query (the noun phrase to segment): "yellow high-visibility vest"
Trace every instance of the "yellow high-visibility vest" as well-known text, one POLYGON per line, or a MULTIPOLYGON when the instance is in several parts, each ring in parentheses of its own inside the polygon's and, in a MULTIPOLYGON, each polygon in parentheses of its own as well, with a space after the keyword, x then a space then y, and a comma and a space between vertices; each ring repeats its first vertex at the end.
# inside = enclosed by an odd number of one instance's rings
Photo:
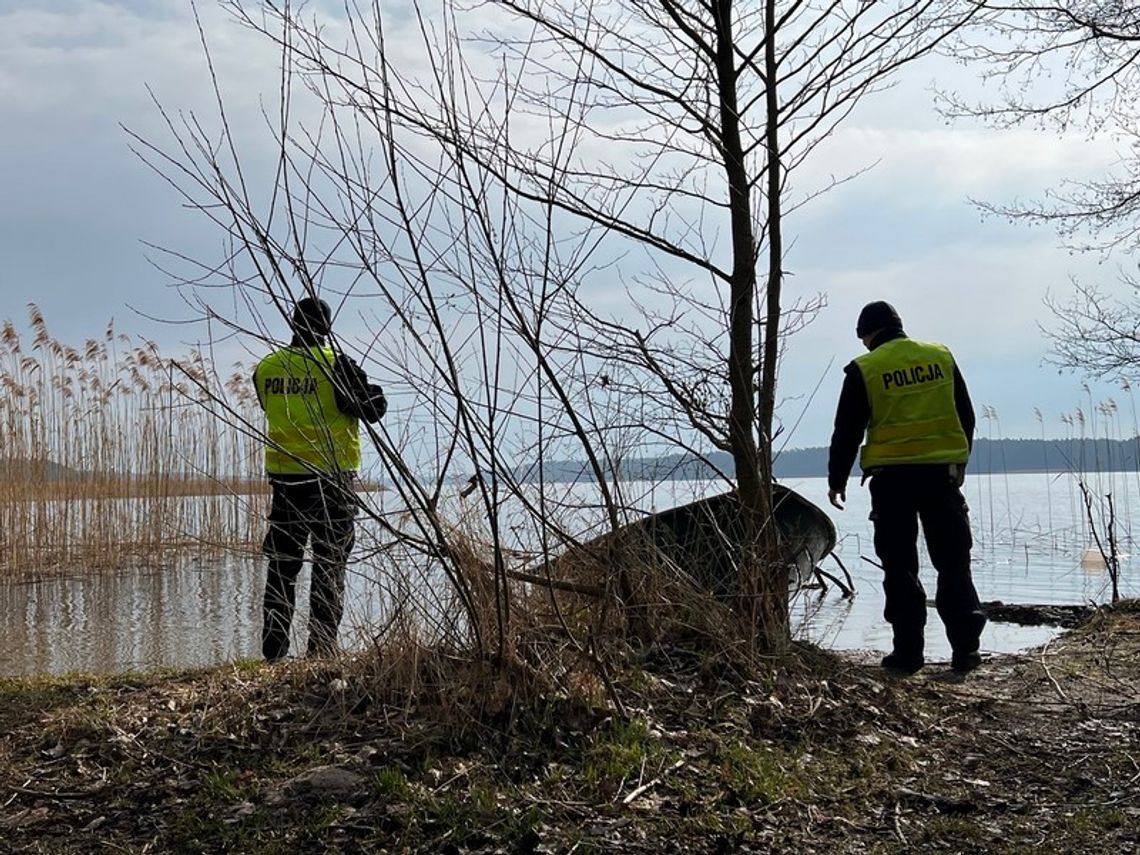
POLYGON ((329 474, 358 470, 361 461, 360 444, 357 419, 338 411, 331 377, 336 354, 329 347, 288 347, 272 353, 259 363, 254 373, 257 394, 266 415, 267 435, 265 466, 268 474, 329 474))
POLYGON ((967 463, 970 448, 956 409, 954 394, 954 361, 949 349, 940 344, 917 341, 904 337, 889 341, 854 359, 863 377, 870 405, 870 417, 865 444, 861 450, 860 463, 864 471, 878 466, 913 463, 967 463))

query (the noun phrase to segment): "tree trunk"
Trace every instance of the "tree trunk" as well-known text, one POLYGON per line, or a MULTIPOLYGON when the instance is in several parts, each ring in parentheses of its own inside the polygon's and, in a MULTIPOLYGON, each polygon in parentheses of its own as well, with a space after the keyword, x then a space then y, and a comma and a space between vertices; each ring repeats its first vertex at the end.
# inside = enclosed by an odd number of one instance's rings
MULTIPOLYGON (((769 449, 757 445, 756 399, 754 393, 753 301, 757 290, 755 240, 750 201, 750 186, 741 139, 737 99, 737 83, 732 26, 732 0, 718 0, 716 8, 718 34, 716 63, 720 96, 721 139, 729 196, 733 259, 729 298, 730 307, 728 372, 731 395, 729 418, 729 442, 734 461, 743 522, 742 550, 739 559, 739 610, 757 647, 766 651, 782 648, 788 630, 767 619, 774 600, 786 596, 786 584, 779 592, 772 589, 776 579, 775 529, 771 523, 772 511, 769 449)), ((769 125, 775 121, 770 112, 769 125)))
MULTIPOLYGON (((766 145, 768 157, 766 170, 768 214, 768 275, 759 392, 760 477, 768 508, 772 508, 771 489, 772 474, 771 442, 774 414, 782 292, 782 211, 781 164, 778 134, 779 103, 776 82, 778 72, 776 56, 776 0, 766 0, 765 9, 766 145)), ((780 557, 777 531, 772 523, 765 527, 761 539, 768 562, 768 577, 760 607, 761 633, 774 647, 783 647, 788 640, 788 566, 780 557)))

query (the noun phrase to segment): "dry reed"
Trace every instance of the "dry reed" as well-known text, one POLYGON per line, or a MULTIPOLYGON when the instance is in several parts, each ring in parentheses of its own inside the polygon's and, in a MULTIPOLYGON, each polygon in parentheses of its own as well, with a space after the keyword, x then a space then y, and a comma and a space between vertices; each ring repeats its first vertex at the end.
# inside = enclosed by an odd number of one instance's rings
MULTIPOLYGON (((626 566, 633 584, 633 607, 640 611, 652 638, 667 644, 681 640, 692 642, 725 664, 744 662, 749 652, 739 644, 742 628, 727 601, 719 598, 640 529, 623 529, 620 534, 566 549, 545 562, 540 554, 504 550, 497 573, 486 522, 475 513, 460 514, 448 531, 448 543, 457 571, 463 575, 473 595, 472 619, 480 624, 483 638, 503 637, 515 665, 545 673, 557 682, 606 679, 606 657, 598 656, 605 639, 622 638, 623 614, 605 604, 616 596, 614 561, 626 566), (509 590, 509 611, 499 608, 501 586, 509 590)), ((573 530, 569 520, 552 520, 551 524, 565 531, 573 530)))
POLYGON ((162 358, 153 342, 136 343, 109 324, 103 336, 75 349, 52 337, 40 309, 29 306, 31 342, 28 346, 10 320, 0 325, 0 574, 16 575, 122 567, 127 563, 156 564, 189 554, 199 556, 252 547, 261 533, 264 501, 259 438, 234 429, 221 410, 227 407, 259 424, 252 385, 240 369, 223 381, 200 352, 179 360, 162 358))

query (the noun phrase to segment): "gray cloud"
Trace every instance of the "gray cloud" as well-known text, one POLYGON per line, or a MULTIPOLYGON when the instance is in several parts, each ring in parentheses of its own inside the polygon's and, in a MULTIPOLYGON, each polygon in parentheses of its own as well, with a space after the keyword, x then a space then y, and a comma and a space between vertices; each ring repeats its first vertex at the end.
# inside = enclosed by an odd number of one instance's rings
MULTIPOLYGON (((1071 271, 1106 278, 1093 259, 1073 258, 1055 249, 1053 236, 980 219, 966 197, 983 194, 996 201, 1033 191, 1084 168, 1092 175, 1111 155, 1111 146, 1033 134, 998 134, 974 128, 946 129, 929 108, 929 94, 918 84, 881 94, 824 147, 795 183, 806 191, 877 160, 878 168, 790 216, 789 297, 827 292, 830 304, 811 327, 789 345, 785 394, 805 396, 827 375, 802 431, 806 442, 826 441, 840 367, 857 351, 851 328, 859 304, 881 296, 903 303, 915 335, 946 340, 967 366, 979 401, 999 407, 1007 434, 1018 424, 1034 433, 1032 405, 1059 411, 1076 384, 1037 367, 1046 346, 1036 328, 1045 288, 1064 289, 1071 271)), ((163 123, 147 92, 148 84, 171 110, 194 110, 209 127, 217 127, 206 68, 188 3, 178 0, 0 2, 0 213, 0 318, 23 318, 27 301, 40 302, 56 335, 71 343, 101 333, 107 320, 175 346, 203 331, 154 323, 126 308, 175 319, 189 314, 165 275, 151 267, 142 241, 152 242, 205 261, 221 258, 221 237, 202 215, 182 209, 179 197, 131 154, 122 124, 155 141, 164 140, 163 123)), ((202 12, 222 88, 253 176, 265 176, 273 151, 258 114, 262 93, 276 93, 275 52, 250 33, 230 23, 214 3, 202 3, 202 12)))

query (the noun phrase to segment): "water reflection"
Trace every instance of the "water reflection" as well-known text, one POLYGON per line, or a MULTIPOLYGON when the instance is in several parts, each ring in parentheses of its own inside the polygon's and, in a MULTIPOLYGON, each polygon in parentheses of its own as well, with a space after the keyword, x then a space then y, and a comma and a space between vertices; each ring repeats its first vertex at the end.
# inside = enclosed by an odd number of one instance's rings
POLYGON ((55 674, 78 670, 98 672, 144 669, 165 666, 184 667, 221 662, 252 655, 254 651, 252 629, 258 616, 254 606, 262 584, 249 563, 236 560, 213 566, 184 566, 151 572, 137 571, 120 574, 94 574, 86 577, 56 578, 0 585, 0 674, 55 674))
MULTIPOLYGON (((150 572, 137 571, 0 584, 0 674, 58 674, 73 671, 108 672, 153 668, 209 665, 257 655, 264 563, 247 555, 211 565, 190 563, 150 572)), ((985 502, 985 514, 975 514, 974 575, 981 599, 1028 603, 1107 602, 1111 590, 1103 562, 1083 560, 1090 545, 1080 506, 1055 500, 1064 489, 1035 475, 1007 475, 996 486, 983 476, 967 487, 970 503, 985 502)), ((793 609, 798 635, 830 648, 887 650, 891 634, 883 620, 879 570, 861 557, 873 558, 867 491, 851 487, 848 507, 842 512, 827 507, 825 479, 801 479, 787 484, 828 510, 840 531, 839 556, 856 580, 858 596, 843 601, 834 589, 824 597, 810 591, 797 595, 793 609)), ((391 616, 394 602, 411 602, 411 587, 425 592, 419 600, 438 599, 418 607, 426 613, 443 609, 447 590, 440 579, 403 579, 404 590, 393 591, 394 581, 376 577, 361 562, 350 573, 342 641, 349 647, 362 646, 391 616)), ((1055 634, 1055 630, 990 623, 983 637, 983 652, 1011 651, 1042 644, 1055 634)), ((711 485, 646 485, 636 502, 642 507, 668 507, 720 487, 711 485)), ((1122 594, 1140 595, 1132 558, 1130 519, 1121 515, 1122 594)), ((933 608, 926 632, 929 659, 949 659, 949 649, 933 608)), ((303 649, 308 569, 298 586, 298 613, 294 622, 294 650, 303 649)), ((377 544, 379 535, 363 529, 361 557, 377 544)), ((934 573, 923 552, 923 579, 932 598, 934 573)), ((1140 507, 1140 498, 1125 496, 1125 507, 1140 507)), ((824 568, 838 575, 841 571, 829 559, 824 568)))
MULTIPOLYGON (((265 574, 264 562, 250 557, 237 557, 215 564, 187 564, 154 571, 137 570, 86 577, 56 578, 0 585, 0 675, 120 672, 158 668, 212 665, 260 655, 260 610, 265 574)), ((367 645, 372 631, 386 619, 382 587, 359 572, 350 572, 342 640, 349 649, 367 645)), ((291 649, 304 651, 308 613, 308 566, 297 589, 298 604, 291 649)))

